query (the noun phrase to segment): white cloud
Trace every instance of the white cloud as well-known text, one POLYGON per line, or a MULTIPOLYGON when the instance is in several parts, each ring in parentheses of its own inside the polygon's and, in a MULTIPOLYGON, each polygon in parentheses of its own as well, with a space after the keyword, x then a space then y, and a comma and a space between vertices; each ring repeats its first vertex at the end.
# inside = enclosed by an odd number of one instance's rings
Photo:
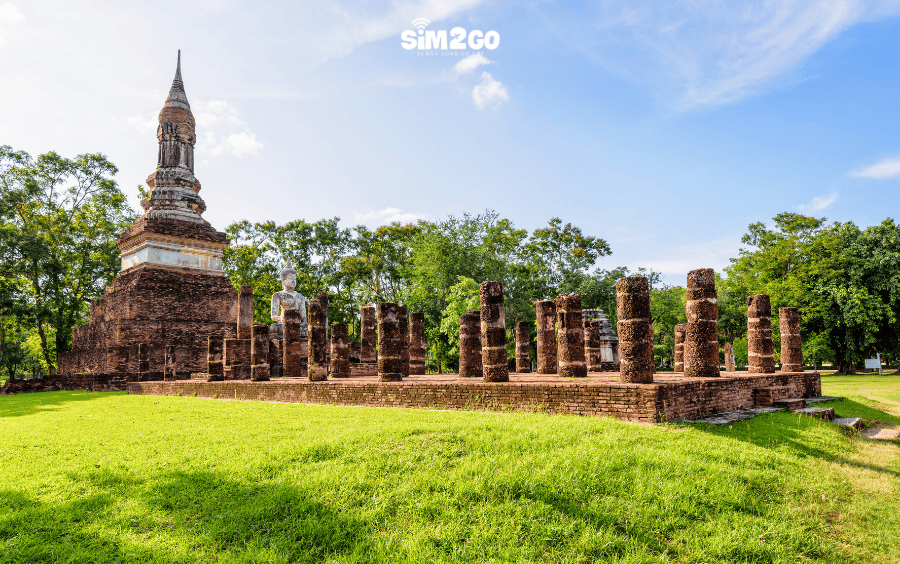
POLYGON ((426 214, 414 212, 408 212, 398 208, 390 207, 380 210, 361 213, 354 211, 354 225, 364 224, 371 227, 377 227, 389 224, 396 221, 402 224, 414 223, 420 219, 428 219, 430 216, 426 214))
POLYGON ((701 106, 731 103, 775 87, 777 78, 788 76, 807 58, 848 28, 861 22, 877 20, 900 12, 900 2, 889 0, 878 2, 847 0, 804 1, 800 0, 738 1, 700 0, 663 4, 650 0, 615 0, 604 5, 595 17, 559 21, 556 14, 545 19, 559 37, 597 63, 618 74, 648 85, 662 99, 682 110, 701 106))
POLYGON ((152 113, 140 115, 132 115, 127 117, 126 120, 129 126, 141 133, 155 133, 158 127, 158 112, 152 112, 152 113))
POLYGON ((484 65, 492 64, 494 61, 489 60, 480 53, 476 53, 461 60, 452 68, 457 75, 468 73, 478 68, 479 66, 484 65))
MULTIPOLYGON (((11 28, 11 25, 3 25, 6 24, 14 24, 25 21, 26 17, 19 9, 17 6, 8 2, 6 3, 0 4, 0 31, 3 32, 5 28, 11 28)), ((0 48, 7 44, 3 34, 0 33, 0 48)))
POLYGON ((890 179, 900 177, 900 157, 889 157, 876 164, 869 166, 851 173, 851 176, 876 179, 890 179))
POLYGON ((500 82, 494 79, 490 73, 483 72, 481 76, 481 82, 473 87, 472 98, 477 107, 481 110, 488 106, 498 106, 504 102, 508 101, 509 96, 505 86, 500 82))
POLYGON ((839 194, 835 193, 828 195, 816 196, 807 204, 802 204, 797 206, 797 210, 804 212, 818 212, 826 209, 837 200, 839 194))
POLYGON ((664 252, 655 252, 651 256, 634 260, 636 265, 647 267, 666 275, 666 281, 670 284, 678 284, 684 286, 687 272, 700 268, 711 268, 720 273, 730 264, 729 258, 738 256, 738 250, 740 246, 740 235, 719 238, 712 240, 703 240, 672 247, 665 247, 664 252))
POLYGON ((212 132, 207 132, 204 136, 202 149, 211 156, 217 156, 221 154, 230 154, 234 156, 241 157, 248 155, 257 154, 264 146, 256 140, 256 135, 248 130, 243 132, 229 134, 225 136, 218 136, 212 132))

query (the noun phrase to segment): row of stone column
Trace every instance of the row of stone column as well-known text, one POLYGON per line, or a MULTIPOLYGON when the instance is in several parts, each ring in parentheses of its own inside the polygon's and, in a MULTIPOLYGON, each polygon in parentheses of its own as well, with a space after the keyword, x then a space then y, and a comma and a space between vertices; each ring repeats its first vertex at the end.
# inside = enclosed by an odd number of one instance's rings
MULTIPOLYGON (((689 322, 675 326, 675 352, 674 371, 689 377, 716 377, 720 375, 717 318, 717 297, 713 269, 697 269, 688 274, 686 313, 689 322)), ((747 319, 748 369, 749 373, 775 373, 774 344, 772 336, 770 299, 768 295, 761 294, 747 297, 747 319)), ((798 309, 794 307, 783 307, 779 309, 782 355, 781 369, 785 372, 802 372, 802 346, 800 334, 798 309)), ((734 370, 730 357, 731 351, 726 346, 726 365, 729 370, 734 370)))

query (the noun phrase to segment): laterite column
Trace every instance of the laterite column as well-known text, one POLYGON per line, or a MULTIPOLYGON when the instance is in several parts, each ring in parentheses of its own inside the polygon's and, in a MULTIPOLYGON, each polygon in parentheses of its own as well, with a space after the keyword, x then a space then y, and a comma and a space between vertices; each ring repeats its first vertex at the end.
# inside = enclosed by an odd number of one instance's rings
POLYGON ((409 320, 407 307, 401 305, 399 309, 398 322, 399 320, 399 330, 402 336, 402 341, 400 353, 401 359, 401 373, 404 377, 409 375, 410 358, 409 347, 409 320))
POLYGON ((459 347, 459 377, 483 377, 481 342, 480 319, 480 310, 469 312, 460 316, 459 347))
POLYGON ((207 365, 208 381, 220 381, 224 380, 224 364, 223 360, 224 340, 221 335, 208 336, 208 358, 207 365))
POLYGON ((531 373, 530 350, 530 329, 528 321, 521 321, 516 324, 515 336, 516 356, 516 373, 531 373))
POLYGON ((793 307, 783 307, 779 309, 780 319, 781 345, 781 372, 803 372, 803 361, 802 344, 800 332, 799 314, 797 308, 793 307))
POLYGON ((587 369, 585 358, 584 335, 581 296, 574 293, 558 296, 555 301, 557 317, 558 337, 558 349, 559 375, 563 377, 587 377, 587 369))
POLYGON ((251 343, 251 380, 256 381, 264 381, 269 380, 269 367, 268 363, 269 345, 269 326, 264 324, 255 324, 252 326, 251 343))
POLYGON ((326 356, 326 349, 327 343, 326 332, 327 314, 323 303, 320 299, 309 300, 308 319, 309 348, 308 353, 308 377, 310 381, 322 381, 327 379, 326 356))
POLYGON ((348 378, 350 374, 349 360, 350 356, 350 344, 347 324, 338 322, 331 325, 331 376, 334 378, 348 378))
POLYGON ((250 340, 253 326, 253 291, 251 286, 246 285, 240 287, 238 302, 237 339, 250 340))
POLYGON ((599 320, 584 320, 583 325, 584 329, 585 347, 585 356, 587 372, 598 372, 602 371, 601 362, 602 362, 601 353, 601 332, 599 320))
POLYGON ((687 324, 677 324, 674 329, 674 366, 673 371, 676 373, 684 373, 684 344, 687 324))
POLYGON ((747 303, 748 307, 747 316, 748 369, 749 373, 775 373, 774 354, 774 346, 771 328, 771 309, 769 296, 764 294, 747 297, 747 303))
POLYGON ((652 327, 650 308, 649 283, 647 278, 642 276, 620 278, 616 283, 617 317, 617 330, 620 348, 620 373, 621 381, 627 383, 652 383, 654 370, 652 327))
POLYGON ((303 360, 305 356, 304 346, 304 340, 301 336, 301 314, 299 310, 285 310, 283 318, 283 338, 282 342, 283 356, 283 376, 298 378, 303 376, 303 360))
POLYGON ((410 375, 425 375, 426 353, 424 334, 424 313, 420 312, 415 312, 410 314, 409 351, 409 371, 410 375))
POLYGON ((397 303, 378 303, 376 307, 377 325, 377 336, 378 376, 380 381, 402 381, 402 366, 401 351, 405 334, 401 333, 399 317, 400 307, 397 303))
POLYGON ((687 300, 686 311, 688 322, 685 336, 684 355, 684 376, 689 377, 720 377, 719 363, 717 318, 718 314, 714 272, 713 269, 697 269, 688 273, 686 296, 687 300))
POLYGON ((368 305, 360 308, 361 332, 360 357, 360 362, 364 363, 376 361, 376 337, 377 333, 376 320, 376 307, 373 305, 368 305))
POLYGON ((480 299, 481 307, 480 311, 482 350, 482 366, 484 382, 509 382, 509 373, 507 361, 504 292, 504 285, 497 281, 483 281, 480 287, 480 299))
POLYGON ((557 374, 557 353, 556 330, 555 326, 556 310, 554 302, 550 300, 536 301, 537 351, 537 374, 557 374))
POLYGON ((283 339, 269 339, 269 349, 268 360, 270 376, 272 378, 283 376, 283 349, 283 339))

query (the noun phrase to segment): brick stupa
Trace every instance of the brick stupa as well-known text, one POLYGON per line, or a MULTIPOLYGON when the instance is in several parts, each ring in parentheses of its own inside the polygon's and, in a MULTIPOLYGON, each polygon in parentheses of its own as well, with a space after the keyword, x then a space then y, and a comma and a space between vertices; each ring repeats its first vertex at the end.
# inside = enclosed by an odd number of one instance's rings
POLYGON ((216 231, 201 215, 207 207, 199 195, 200 184, 194 175, 195 122, 182 82, 179 53, 177 71, 167 99, 160 113, 157 134, 159 149, 157 170, 148 177, 149 196, 141 201, 145 213, 120 236, 116 242, 121 254, 121 270, 102 298, 91 303, 89 325, 74 328, 72 352, 59 354, 59 373, 66 375, 82 373, 114 375, 138 373, 138 344, 147 343, 151 377, 163 370, 166 346, 174 346, 176 372, 206 372, 208 336, 236 338, 237 294, 222 268, 223 251, 229 243, 225 233, 216 231))

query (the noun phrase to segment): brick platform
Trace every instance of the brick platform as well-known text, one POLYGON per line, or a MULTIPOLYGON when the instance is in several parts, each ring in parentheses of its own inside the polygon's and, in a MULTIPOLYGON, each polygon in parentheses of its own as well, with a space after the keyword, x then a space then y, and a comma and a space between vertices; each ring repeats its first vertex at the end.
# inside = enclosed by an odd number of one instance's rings
POLYGON ((129 382, 126 389, 132 394, 192 396, 210 398, 385 407, 492 410, 496 411, 517 410, 588 415, 606 415, 624 420, 650 423, 668 420, 695 419, 754 406, 754 390, 761 388, 778 388, 777 398, 769 390, 767 399, 775 400, 792 397, 809 397, 821 395, 820 375, 816 372, 767 374, 723 373, 719 378, 688 378, 672 373, 656 374, 653 384, 630 384, 620 382, 618 374, 591 373, 588 378, 575 381, 552 375, 526 374, 510 374, 510 382, 488 383, 479 380, 461 379, 455 374, 413 376, 398 382, 380 382, 373 376, 315 382, 304 379, 280 378, 265 382, 237 381, 212 382, 180 381, 129 382))

